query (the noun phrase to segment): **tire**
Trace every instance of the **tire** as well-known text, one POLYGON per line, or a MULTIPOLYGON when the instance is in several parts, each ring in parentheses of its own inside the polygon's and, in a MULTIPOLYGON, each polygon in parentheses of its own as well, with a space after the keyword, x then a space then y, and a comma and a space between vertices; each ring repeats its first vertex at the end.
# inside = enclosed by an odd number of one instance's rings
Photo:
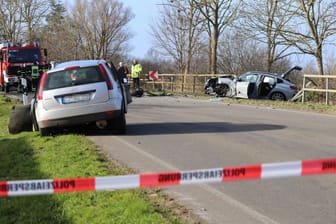
POLYGON ((19 133, 23 131, 32 131, 32 120, 30 114, 30 105, 17 105, 13 107, 12 108, 12 109, 9 116, 8 125, 8 130, 10 134, 15 134, 19 133))
POLYGON ((39 128, 39 131, 40 137, 49 136, 50 134, 50 132, 48 128, 39 128))
POLYGON ((270 97, 271 100, 280 101, 285 101, 286 99, 285 95, 282 93, 278 92, 274 92, 270 97))
POLYGON ((140 97, 142 97, 144 93, 144 90, 141 88, 134 90, 133 91, 131 94, 131 96, 140 97))
POLYGON ((32 131, 35 132, 39 131, 38 125, 36 121, 35 117, 32 117, 32 131))
POLYGON ((113 119, 109 121, 110 126, 111 130, 115 132, 115 133, 119 135, 123 135, 126 134, 127 131, 126 118, 124 111, 121 111, 121 112, 118 118, 113 119))
POLYGON ((9 91, 10 86, 8 84, 4 83, 4 89, 5 93, 8 93, 9 91))
MULTIPOLYGON (((35 111, 35 107, 33 106, 31 107, 31 111, 32 127, 32 131, 35 132, 39 131, 39 128, 36 120, 35 111)), ((33 105, 35 105, 34 102, 33 105)))
POLYGON ((218 96, 225 97, 229 91, 229 86, 225 84, 220 84, 216 86, 216 93, 218 96))

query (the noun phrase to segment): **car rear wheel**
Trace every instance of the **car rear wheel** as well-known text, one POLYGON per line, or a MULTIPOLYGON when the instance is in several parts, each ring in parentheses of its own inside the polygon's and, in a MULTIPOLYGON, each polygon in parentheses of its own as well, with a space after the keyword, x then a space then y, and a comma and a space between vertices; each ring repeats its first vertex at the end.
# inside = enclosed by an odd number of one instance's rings
POLYGON ((34 132, 39 131, 38 125, 35 118, 32 118, 32 131, 34 132))
POLYGON ((272 99, 270 100, 281 101, 285 101, 286 99, 285 95, 284 94, 279 92, 276 92, 272 94, 270 98, 272 99))
POLYGON ((109 123, 112 131, 113 130, 116 134, 121 135, 126 134, 127 129, 126 124, 126 117, 124 111, 121 111, 120 115, 116 118, 109 121, 109 123))
POLYGON ((35 103, 32 103, 31 110, 31 114, 30 114, 32 122, 32 131, 35 132, 39 131, 38 122, 37 124, 35 113, 35 103))
POLYGON ((118 120, 116 122, 116 129, 115 127, 116 134, 121 134, 119 135, 126 134, 127 129, 126 126, 126 118, 124 113, 122 113, 118 120))

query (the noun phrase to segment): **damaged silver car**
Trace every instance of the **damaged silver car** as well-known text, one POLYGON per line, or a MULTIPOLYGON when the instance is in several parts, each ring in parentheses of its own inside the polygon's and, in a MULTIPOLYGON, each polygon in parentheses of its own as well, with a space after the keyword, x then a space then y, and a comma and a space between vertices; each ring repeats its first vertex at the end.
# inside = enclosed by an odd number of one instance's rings
POLYGON ((248 98, 255 99, 267 99, 283 101, 290 100, 298 91, 297 85, 287 79, 291 71, 298 70, 302 70, 302 67, 296 66, 287 71, 280 75, 274 73, 255 71, 251 71, 243 74, 238 77, 233 76, 235 75, 224 76, 213 78, 206 81, 204 89, 206 94, 216 94, 217 96, 224 97, 248 98))

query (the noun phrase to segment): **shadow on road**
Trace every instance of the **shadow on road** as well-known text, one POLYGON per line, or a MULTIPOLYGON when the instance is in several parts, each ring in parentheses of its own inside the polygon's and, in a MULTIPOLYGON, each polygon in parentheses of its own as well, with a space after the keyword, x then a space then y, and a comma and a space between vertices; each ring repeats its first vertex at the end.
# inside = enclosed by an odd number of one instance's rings
POLYGON ((242 132, 261 131, 282 129, 286 127, 281 125, 259 124, 235 124, 222 122, 201 122, 199 123, 168 123, 132 124, 128 125, 128 130, 127 135, 151 135, 174 134, 182 134, 205 133, 217 133, 238 132, 242 132))
MULTIPOLYGON (((236 124, 221 122, 195 122, 191 123, 185 122, 175 122, 171 123, 152 123, 130 124, 127 125, 127 135, 131 136, 142 135, 155 135, 178 134, 186 134, 209 133, 221 133, 242 132, 265 131, 277 130, 286 128, 287 127, 282 125, 260 124, 236 124)), ((102 130, 98 131, 85 133, 88 135, 111 135, 111 132, 102 130)))

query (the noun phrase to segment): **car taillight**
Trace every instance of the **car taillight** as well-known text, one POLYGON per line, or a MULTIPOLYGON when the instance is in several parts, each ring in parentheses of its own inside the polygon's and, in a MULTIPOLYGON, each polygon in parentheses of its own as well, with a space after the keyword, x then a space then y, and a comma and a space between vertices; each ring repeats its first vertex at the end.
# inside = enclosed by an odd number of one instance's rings
POLYGON ((108 89, 113 89, 113 86, 111 81, 103 64, 99 64, 99 67, 103 74, 104 78, 105 78, 108 89))
POLYGON ((42 100, 43 98, 43 89, 44 87, 47 74, 46 72, 44 73, 43 74, 41 78, 40 83, 38 90, 38 92, 37 96, 38 100, 42 100))
POLYGON ((292 90, 298 90, 296 86, 291 85, 290 88, 292 90))

